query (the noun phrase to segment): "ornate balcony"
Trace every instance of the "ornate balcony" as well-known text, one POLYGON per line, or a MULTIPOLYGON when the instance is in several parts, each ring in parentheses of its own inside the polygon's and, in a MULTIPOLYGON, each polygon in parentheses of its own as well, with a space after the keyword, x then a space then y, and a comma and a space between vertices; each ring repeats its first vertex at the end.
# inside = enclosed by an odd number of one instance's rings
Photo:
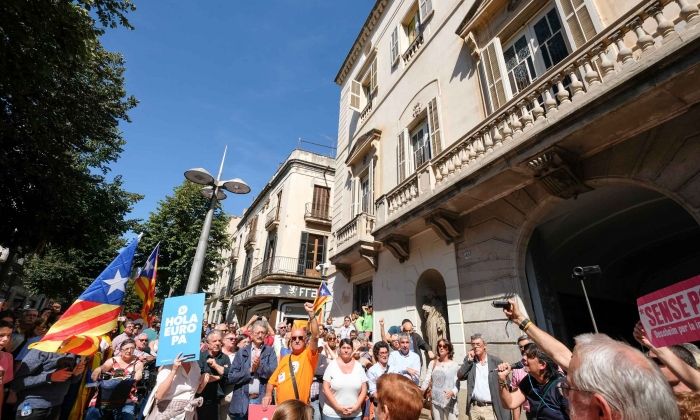
POLYGON ((688 104, 682 89, 683 84, 696 85, 687 69, 691 64, 677 64, 685 73, 679 75, 670 71, 664 73, 665 80, 679 79, 668 86, 679 99, 672 104, 676 109, 659 106, 654 97, 671 98, 667 92, 665 97, 655 81, 662 63, 675 66, 674 53, 689 56, 698 53, 679 51, 698 41, 700 14, 695 0, 647 0, 641 2, 541 76, 418 170, 377 200, 377 226, 374 232, 376 238, 384 242, 386 238, 397 233, 405 237, 418 232, 420 223, 408 223, 417 218, 428 220, 430 211, 442 207, 463 212, 482 205, 494 198, 494 190, 503 193, 538 179, 550 193, 565 198, 574 196, 583 190, 573 170, 561 170, 568 162, 567 151, 543 152, 557 141, 551 133, 556 132, 559 140, 569 135, 568 149, 576 147, 579 154, 615 141, 673 115, 688 104), (622 104, 608 105, 608 111, 625 107, 627 117, 614 121, 604 120, 610 114, 599 110, 610 96, 622 104), (640 96, 645 101, 624 99, 631 86, 637 86, 639 91, 656 89, 654 96, 649 93, 640 96), (640 113, 654 116, 650 121, 632 121, 640 113), (573 123, 587 128, 576 136, 571 134, 573 123), (633 82, 633 77, 652 81, 647 83, 633 82), (551 165, 559 167, 558 173, 552 173, 551 165), (543 139, 554 139, 545 145, 543 139), (397 228, 402 223, 406 229, 397 228))
POLYGON ((265 221, 265 229, 269 231, 275 229, 279 224, 279 209, 278 207, 274 207, 268 211, 265 221))
POLYGON ((364 212, 358 214, 348 223, 339 229, 334 233, 336 244, 335 254, 330 257, 331 262, 349 279, 350 275, 350 271, 349 265, 361 258, 365 259, 372 267, 376 268, 376 257, 379 244, 375 242, 372 234, 375 224, 375 217, 364 212))
POLYGON ((404 63, 409 63, 412 58, 418 51, 422 45, 424 40, 423 34, 421 33, 416 36, 416 37, 406 50, 402 55, 404 63))

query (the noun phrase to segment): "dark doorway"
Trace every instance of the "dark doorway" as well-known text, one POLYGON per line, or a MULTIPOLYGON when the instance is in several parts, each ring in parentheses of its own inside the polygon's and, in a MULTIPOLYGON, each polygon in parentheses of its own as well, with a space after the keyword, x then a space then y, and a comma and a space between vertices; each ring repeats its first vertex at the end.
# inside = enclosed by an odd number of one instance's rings
POLYGON ((603 275, 586 280, 586 286, 599 330, 615 338, 632 342, 631 330, 638 318, 636 306, 636 298, 700 273, 700 227, 686 211, 671 199, 655 191, 631 185, 610 185, 595 189, 574 199, 561 202, 535 230, 528 244, 526 270, 537 322, 570 345, 577 334, 594 331, 580 283, 571 279, 572 268, 578 266, 601 265, 603 275))

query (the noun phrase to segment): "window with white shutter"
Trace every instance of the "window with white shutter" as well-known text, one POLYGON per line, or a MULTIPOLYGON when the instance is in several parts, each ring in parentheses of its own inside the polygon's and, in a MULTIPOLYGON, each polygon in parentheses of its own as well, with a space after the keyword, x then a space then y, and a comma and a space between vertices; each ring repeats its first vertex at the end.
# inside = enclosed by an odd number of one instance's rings
POLYGON ((432 1, 430 0, 419 0, 420 20, 421 22, 425 22, 431 14, 433 11, 432 5, 432 1))
POLYGON ((350 108, 357 111, 361 110, 360 106, 360 102, 362 90, 362 86, 360 82, 356 80, 351 81, 350 104, 350 108))
POLYGON ((391 61, 392 65, 396 63, 399 57, 399 40, 398 27, 395 27, 391 34, 390 45, 390 53, 391 61))
POLYGON ((580 47, 596 35, 596 29, 589 10, 589 6, 585 0, 556 0, 560 10, 576 48, 580 47))
POLYGON ((406 131, 402 130, 398 137, 396 153, 397 159, 397 183, 402 182, 406 177, 406 167, 405 144, 405 132, 406 131))
POLYGON ((506 87, 503 80, 501 68, 501 64, 503 55, 500 50, 500 40, 496 38, 488 44, 486 48, 482 49, 480 63, 482 73, 484 96, 487 101, 487 109, 489 113, 493 112, 501 106, 507 101, 507 96, 506 87))
POLYGON ((441 132, 440 128, 438 107, 436 98, 433 98, 428 105, 428 124, 430 139, 432 150, 432 156, 436 156, 440 153, 442 149, 441 136, 441 132))

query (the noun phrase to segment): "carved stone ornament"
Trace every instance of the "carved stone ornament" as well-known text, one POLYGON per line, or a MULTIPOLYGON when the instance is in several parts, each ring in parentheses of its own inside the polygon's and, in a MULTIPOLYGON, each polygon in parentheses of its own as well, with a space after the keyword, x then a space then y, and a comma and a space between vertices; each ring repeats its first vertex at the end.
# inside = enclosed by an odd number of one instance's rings
POLYGON ((349 264, 345 264, 337 263, 335 264, 334 264, 337 271, 338 271, 345 277, 348 282, 350 282, 351 276, 351 265, 349 264))
POLYGON ((550 194, 566 199, 575 197, 580 194, 591 190, 592 189, 581 180, 577 157, 570 152, 559 147, 553 147, 532 158, 527 161, 527 165, 534 173, 535 177, 550 194))
POLYGON ((409 242, 408 238, 402 235, 393 234, 384 239, 383 242, 384 246, 387 247, 394 257, 401 263, 402 263, 408 259, 410 254, 409 242))
POLYGON ((458 214, 444 209, 436 209, 427 216, 425 218, 426 224, 431 227, 436 234, 447 244, 451 243, 461 235, 458 222, 458 214))
POLYGON ((414 104, 412 115, 414 119, 415 118, 421 113, 422 109, 420 102, 416 102, 415 106, 414 104))

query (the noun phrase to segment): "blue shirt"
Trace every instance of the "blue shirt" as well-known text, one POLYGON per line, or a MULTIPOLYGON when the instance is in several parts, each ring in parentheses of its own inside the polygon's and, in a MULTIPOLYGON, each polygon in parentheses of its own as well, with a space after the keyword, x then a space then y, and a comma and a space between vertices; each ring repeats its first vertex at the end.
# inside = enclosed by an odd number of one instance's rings
POLYGON ((389 368, 387 373, 398 373, 410 379, 415 383, 418 384, 420 379, 421 363, 420 357, 416 353, 409 350, 407 355, 402 354, 400 350, 390 353, 388 361, 389 368), (417 376, 413 377, 406 370, 410 368, 418 372, 417 376))

